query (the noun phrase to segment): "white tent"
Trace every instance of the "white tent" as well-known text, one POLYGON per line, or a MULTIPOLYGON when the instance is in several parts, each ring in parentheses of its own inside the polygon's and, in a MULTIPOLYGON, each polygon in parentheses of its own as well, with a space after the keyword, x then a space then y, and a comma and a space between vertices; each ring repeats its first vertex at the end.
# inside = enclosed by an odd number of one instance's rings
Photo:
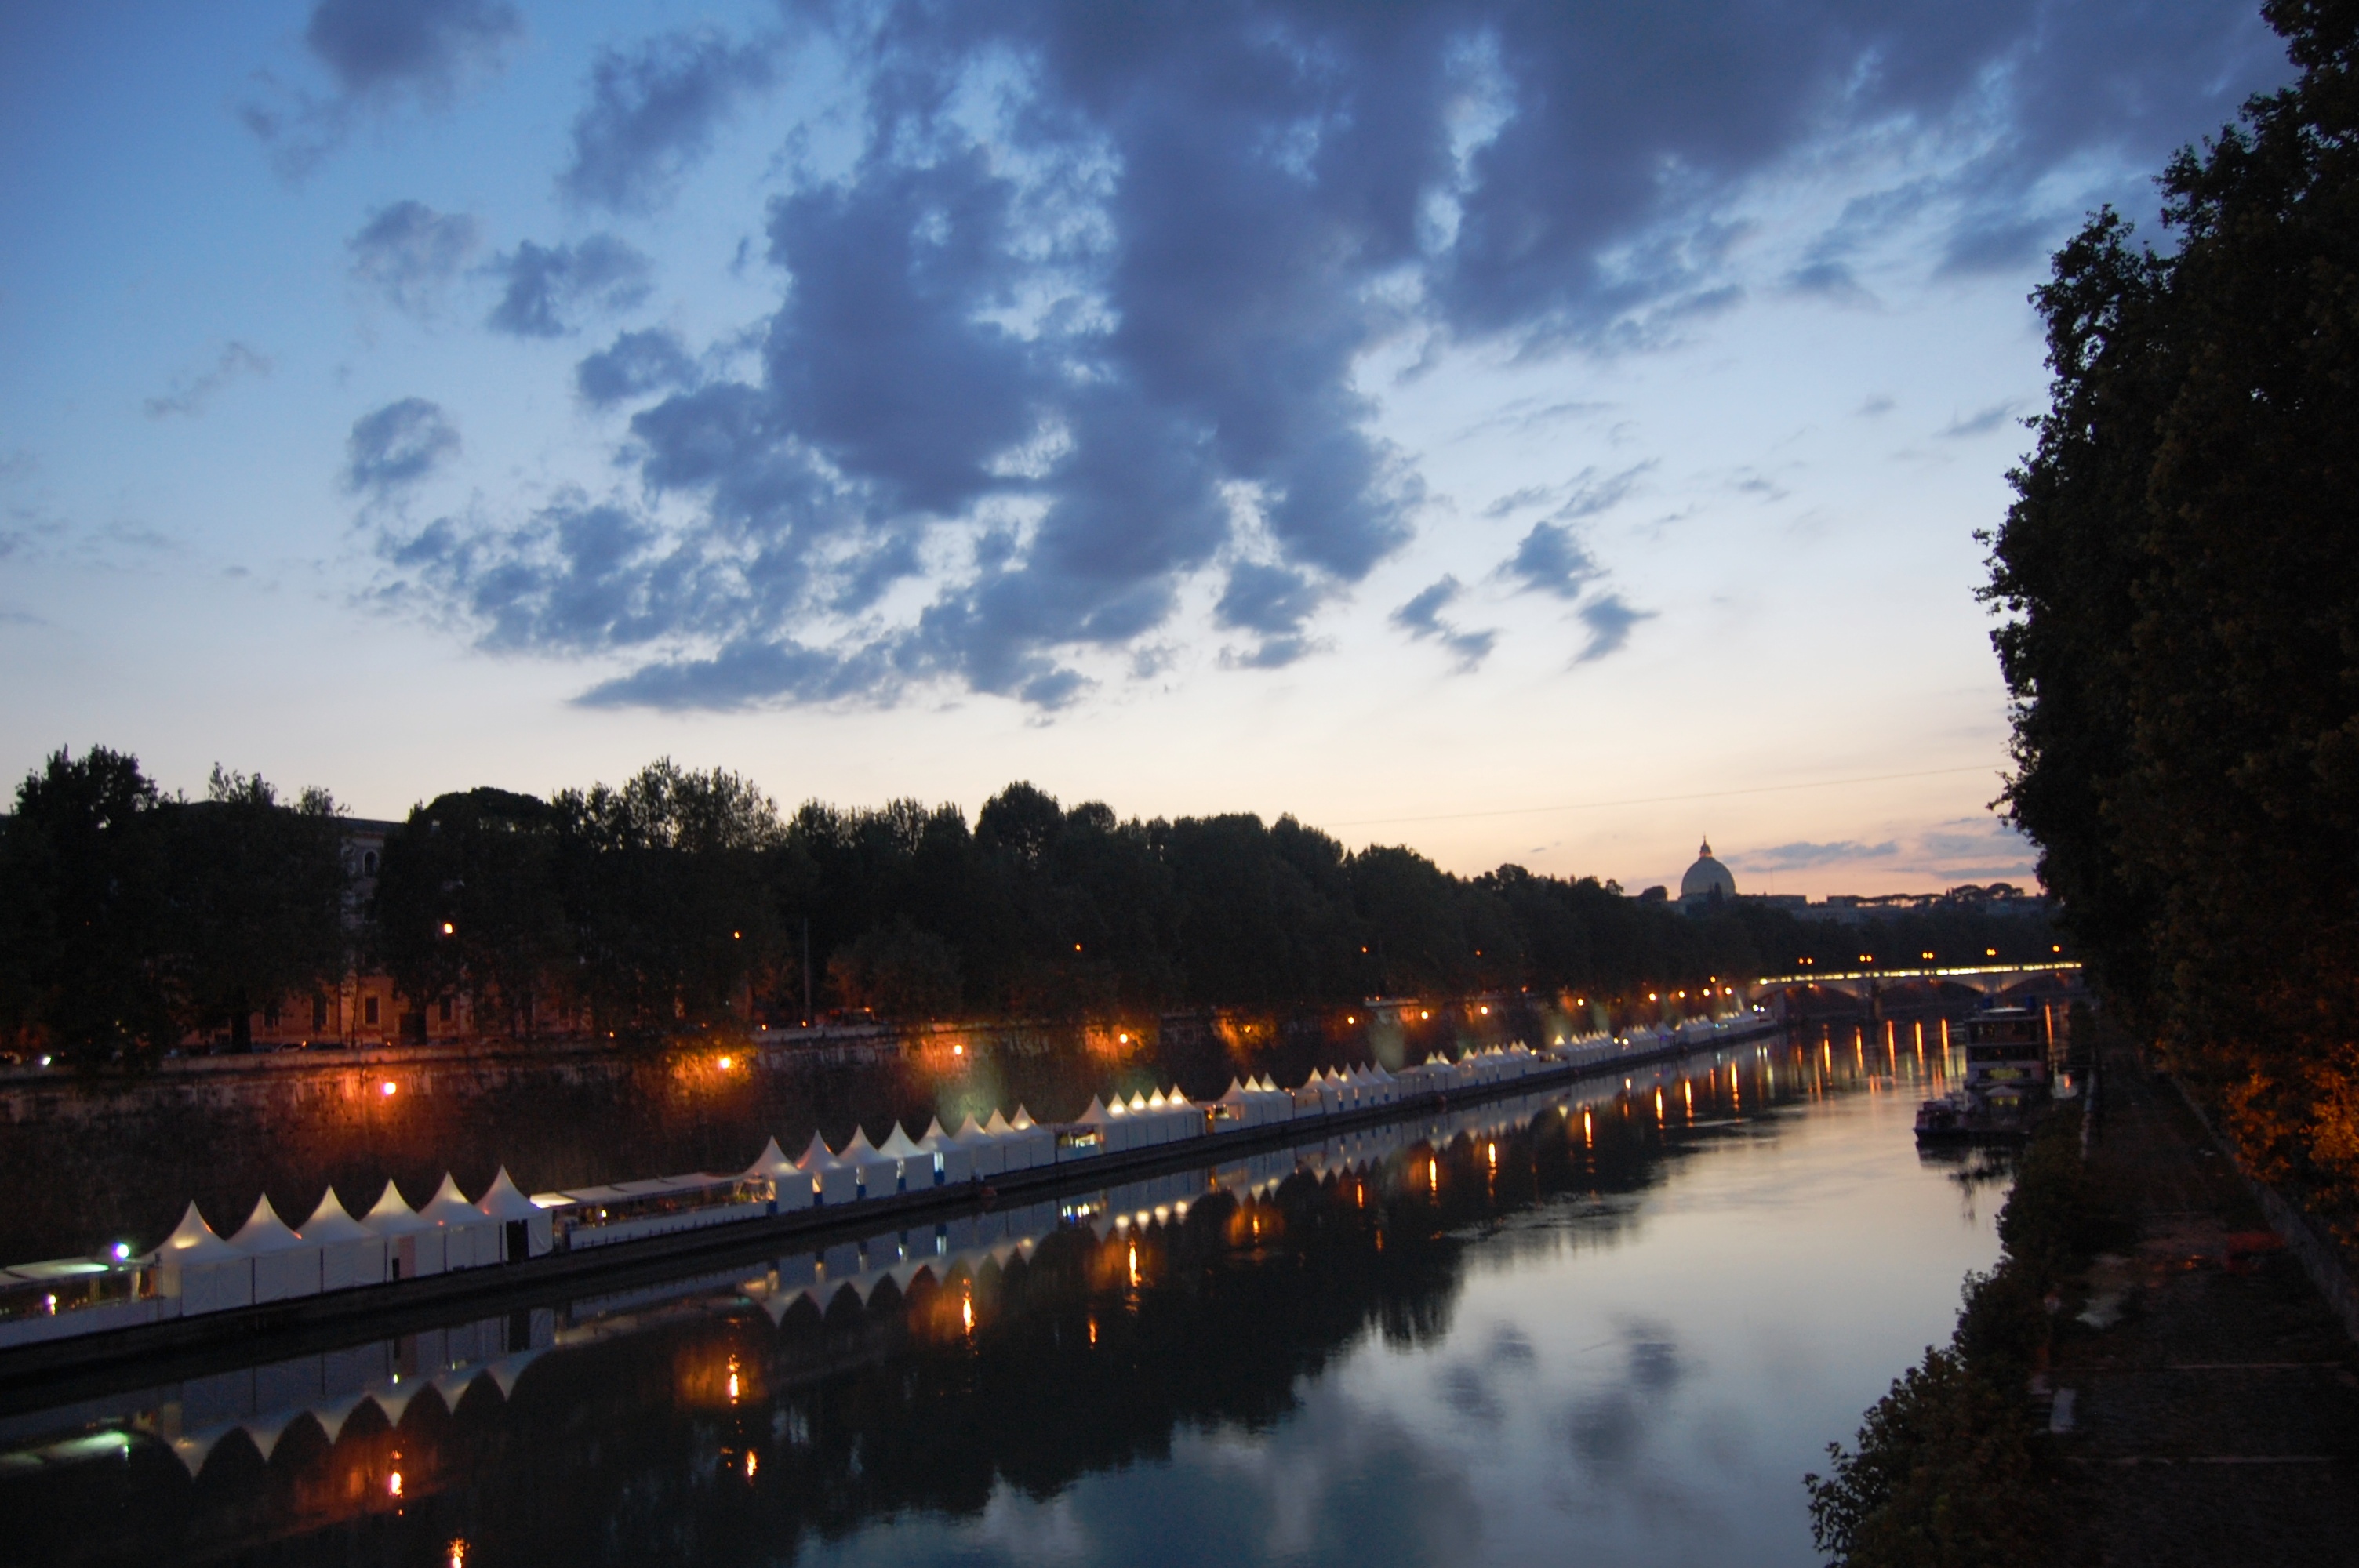
POLYGON ((897 1177, 897 1191, 905 1192, 928 1189, 935 1184, 931 1154, 908 1135, 905 1129, 897 1121, 877 1153, 893 1161, 897 1177))
POLYGON ((1004 1171, 1015 1171, 1029 1168, 1034 1162, 1032 1157, 1033 1146, 995 1107, 985 1130, 998 1147, 1004 1171))
POLYGON ((385 1239, 351 1217, 332 1187, 325 1192, 310 1218, 299 1227, 300 1238, 321 1249, 321 1292, 383 1283, 386 1278, 386 1244, 385 1239))
POLYGON ((744 1174, 746 1180, 770 1183, 772 1189, 770 1213, 788 1212, 810 1207, 814 1195, 810 1178, 794 1162, 786 1157, 773 1136, 744 1174))
POLYGON ((1035 1167, 1051 1165, 1055 1161, 1055 1138, 1052 1130, 1036 1122, 1027 1108, 1020 1103, 1010 1125, 1019 1141, 1029 1152, 1028 1164, 1035 1167))
POLYGON ((319 1294, 321 1283, 321 1249, 309 1245, 277 1217, 266 1194, 258 1199, 246 1223, 230 1240, 230 1244, 254 1260, 254 1301, 257 1303, 319 1294))
POLYGON ((1074 1123, 1075 1131, 1087 1128, 1098 1135, 1095 1143, 1086 1141, 1085 1137, 1066 1141, 1059 1152, 1060 1158, 1080 1159, 1130 1147, 1133 1134, 1132 1120, 1125 1112, 1107 1107, 1094 1095, 1088 1106, 1074 1123))
POLYGON ((401 1280, 441 1273, 445 1266, 444 1236, 439 1227, 419 1217, 405 1201, 393 1181, 388 1180, 378 1201, 360 1220, 364 1226, 385 1239, 386 1249, 386 1271, 388 1280, 401 1280))
POLYGON ((995 1136, 978 1122, 971 1111, 953 1138, 956 1143, 967 1151, 973 1174, 980 1179, 1001 1173, 1006 1168, 1006 1148, 995 1136))
POLYGON ((181 1316, 191 1315, 248 1305, 253 1302, 253 1266, 251 1258, 218 1237, 210 1227, 192 1201, 177 1228, 159 1245, 156 1256, 157 1286, 159 1295, 179 1299, 181 1316))
POLYGON ((858 1195, 856 1176, 851 1165, 831 1152, 820 1135, 815 1131, 805 1152, 795 1163, 810 1180, 816 1203, 822 1205, 853 1202, 858 1195))
POLYGON ((1166 1111, 1171 1121, 1173 1140, 1180 1141, 1201 1137, 1205 1131, 1205 1119, 1201 1108, 1187 1099, 1183 1093, 1175 1085, 1166 1100, 1166 1111))
POLYGON ((429 1203, 419 1211, 419 1217, 440 1228, 444 1248, 443 1267, 448 1271, 495 1263, 499 1260, 499 1227, 465 1197, 449 1173, 429 1203))
POLYGON ((500 1227, 498 1254, 504 1261, 514 1262, 549 1252, 552 1245, 552 1225, 550 1214, 519 1191, 503 1164, 490 1188, 474 1206, 500 1227))
POLYGON ((856 1126, 853 1138, 838 1154, 853 1170, 861 1197, 875 1198, 891 1195, 898 1190, 899 1161, 884 1155, 867 1138, 864 1129, 856 1126))
POLYGON ((933 1157, 936 1183, 944 1185, 964 1184, 973 1176, 973 1163, 971 1151, 953 1138, 942 1126, 938 1116, 929 1122, 926 1134, 919 1141, 920 1147, 933 1157))

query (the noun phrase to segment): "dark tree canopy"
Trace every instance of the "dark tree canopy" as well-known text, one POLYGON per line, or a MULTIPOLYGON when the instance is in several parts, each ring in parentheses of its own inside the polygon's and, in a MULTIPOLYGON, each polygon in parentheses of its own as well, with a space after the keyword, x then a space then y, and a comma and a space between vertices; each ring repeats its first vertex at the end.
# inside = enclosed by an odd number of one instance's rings
POLYGON ((2359 1189, 2359 88, 2352 77, 2359 10, 2350 0, 2273 0, 2265 9, 2303 71, 2294 87, 2248 103, 2237 124, 2174 159, 2161 179, 2170 251, 2144 248, 2116 214, 2099 213, 2056 258, 2053 280, 2034 297, 2048 326, 2053 397, 1992 551, 1987 599, 2009 614, 1995 640, 2017 708, 2009 810, 2042 849, 2042 874, 2111 996, 2215 1093, 2246 1148, 2272 1172, 2353 1202, 2359 1189))

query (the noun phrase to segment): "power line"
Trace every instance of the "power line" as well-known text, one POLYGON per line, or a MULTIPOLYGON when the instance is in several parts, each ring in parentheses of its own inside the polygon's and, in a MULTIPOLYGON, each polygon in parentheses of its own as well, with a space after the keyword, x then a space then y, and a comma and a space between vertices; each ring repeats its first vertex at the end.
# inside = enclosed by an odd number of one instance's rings
POLYGON ((1757 795, 1988 772, 1987 765, 1968 766, 1687 794, 1524 807, 1350 820, 1326 823, 1328 827, 1339 827, 1468 819, 1687 802, 1757 795))

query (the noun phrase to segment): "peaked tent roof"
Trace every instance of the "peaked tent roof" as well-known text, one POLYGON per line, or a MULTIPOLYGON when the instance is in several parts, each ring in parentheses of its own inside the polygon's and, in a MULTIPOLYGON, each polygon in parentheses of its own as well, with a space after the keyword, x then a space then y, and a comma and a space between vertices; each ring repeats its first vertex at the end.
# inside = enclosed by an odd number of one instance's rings
POLYGON ((954 1142, 953 1135, 946 1131, 938 1115, 930 1119, 925 1134, 918 1141, 920 1148, 925 1150, 938 1151, 954 1142))
POLYGON ((810 1142, 802 1155, 794 1162, 795 1168, 805 1172, 840 1167, 845 1162, 830 1150, 819 1133, 815 1130, 810 1142))
POLYGON ((503 1165, 499 1169, 495 1181, 474 1206, 492 1219, 502 1221, 530 1219, 539 1216, 543 1211, 517 1188, 503 1165))
POLYGON ((839 1158, 848 1162, 856 1160, 860 1155, 878 1153, 876 1148, 867 1138, 864 1128, 856 1127, 852 1138, 839 1152, 839 1158))
POLYGON ((394 1182, 389 1178, 377 1202, 362 1217, 362 1223, 379 1235, 412 1234, 431 1229, 431 1223, 419 1217, 402 1196, 394 1182))
POLYGON ((302 1224, 298 1234, 306 1241, 320 1244, 376 1239, 374 1233, 350 1216, 331 1186, 323 1195, 310 1217, 302 1224))
POLYGON ((984 1130, 993 1138, 1002 1138, 1011 1135, 1017 1130, 1006 1119, 999 1108, 995 1107, 984 1130))
POLYGON ((894 1157, 904 1159, 925 1152, 917 1141, 910 1139, 902 1126, 897 1121, 886 1140, 878 1149, 878 1152, 894 1157))
POLYGON ((464 1198, 452 1174, 446 1172, 443 1181, 431 1200, 419 1213, 419 1217, 431 1224, 446 1227, 478 1225, 485 1222, 484 1213, 464 1198))
POLYGON ((229 1241, 234 1248, 248 1254, 276 1252, 300 1249, 304 1241, 277 1217, 266 1194, 259 1198, 247 1221, 229 1241))
POLYGON ((1030 1130, 1038 1125, 1025 1106, 1020 1103, 1010 1125, 1016 1131, 1024 1131, 1030 1130))
MULTIPOLYGON (((952 1137, 961 1143, 973 1143, 988 1141, 995 1136, 991 1130, 977 1120, 970 1110, 960 1129, 952 1137)), ((995 1119, 998 1115, 995 1109, 995 1119)))
POLYGON ((764 1148, 743 1174, 758 1179, 774 1179, 782 1173, 798 1169, 795 1162, 786 1158, 774 1135, 766 1141, 764 1148))
POLYGON ((215 1233, 202 1217, 195 1202, 190 1202, 178 1227, 159 1245, 158 1250, 160 1259, 178 1263, 194 1263, 225 1260, 244 1255, 215 1233))
POLYGON ((1144 1095, 1138 1091, 1135 1091, 1128 1103, 1128 1109, 1135 1114, 1143 1113, 1149 1108, 1147 1102, 1144 1095))
POLYGON ((1102 1125, 1107 1122, 1112 1113, 1094 1094, 1089 1105, 1077 1119, 1080 1124, 1102 1125))

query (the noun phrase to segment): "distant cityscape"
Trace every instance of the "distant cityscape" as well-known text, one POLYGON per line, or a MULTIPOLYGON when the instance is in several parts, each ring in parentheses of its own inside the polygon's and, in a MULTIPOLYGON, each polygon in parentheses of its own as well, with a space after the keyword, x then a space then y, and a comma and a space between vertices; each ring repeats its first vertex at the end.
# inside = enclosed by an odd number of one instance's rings
POLYGON ((1900 914, 1941 912, 2024 917, 2048 914, 2052 906, 2049 896, 2002 881, 1984 884, 1965 883, 1934 892, 1871 895, 1832 894, 1814 903, 1804 894, 1740 893, 1733 873, 1713 854, 1708 838, 1701 843, 1697 859, 1683 875, 1676 901, 1666 885, 1649 885, 1634 895, 1639 902, 1676 903, 1690 914, 1704 914, 1730 903, 1781 911, 1800 920, 1852 925, 1900 914))

